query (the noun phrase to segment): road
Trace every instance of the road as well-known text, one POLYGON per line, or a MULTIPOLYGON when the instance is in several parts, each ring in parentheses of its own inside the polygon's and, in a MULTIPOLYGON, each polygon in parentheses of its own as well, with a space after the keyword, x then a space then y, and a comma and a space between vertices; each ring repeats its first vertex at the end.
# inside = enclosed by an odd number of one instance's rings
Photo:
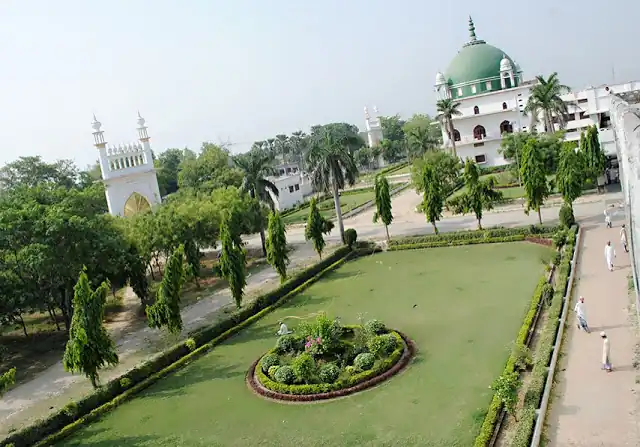
MULTIPOLYGON (((38 418, 44 417, 58 408, 90 391, 88 381, 82 377, 70 375, 63 370, 60 362, 44 371, 32 380, 18 386, 6 393, 0 403, 0 434, 5 434, 12 428, 17 428, 38 418)), ((116 342, 121 362, 117 367, 103 371, 100 376, 105 381, 122 374, 135 365, 174 343, 176 339, 166 339, 160 332, 144 327, 117 335, 116 342)), ((414 211, 421 198, 411 189, 394 197, 393 203, 395 219, 389 230, 392 236, 400 236, 433 233, 433 228, 424 221, 424 216, 414 211)), ((183 320, 186 331, 209 324, 220 314, 219 310, 233 301, 225 288, 183 309, 183 320)), ((622 197, 619 192, 583 199, 588 203, 578 203, 574 206, 576 217, 583 221, 601 222, 605 204, 620 201, 622 197)), ((291 254, 292 267, 300 268, 318 260, 310 245, 304 242, 304 229, 300 228, 289 228, 287 236, 295 251, 291 254)), ((385 236, 383 225, 372 223, 373 209, 345 220, 345 228, 356 228, 360 239, 382 240, 385 236)), ((483 220, 483 226, 518 226, 537 223, 537 215, 526 216, 521 209, 487 213, 483 220)), ((255 292, 278 286, 277 276, 271 268, 267 267, 248 278, 247 290, 255 292)), ((476 228, 476 222, 473 216, 445 217, 438 225, 441 232, 476 228)), ((545 223, 557 220, 558 208, 545 208, 542 212, 545 223)), ((327 239, 329 245, 336 245, 340 238, 335 229, 327 239)), ((260 242, 259 236, 255 235, 246 239, 250 245, 259 246, 260 242)))

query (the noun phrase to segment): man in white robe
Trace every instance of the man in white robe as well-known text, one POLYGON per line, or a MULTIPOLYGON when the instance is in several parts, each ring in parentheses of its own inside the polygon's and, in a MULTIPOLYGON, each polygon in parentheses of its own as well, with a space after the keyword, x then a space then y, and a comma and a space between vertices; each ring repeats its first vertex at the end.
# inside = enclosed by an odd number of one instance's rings
POLYGON ((287 326, 286 326, 283 321, 279 322, 280 326, 279 330, 276 333, 277 336, 287 335, 292 333, 292 331, 288 330, 287 326))
POLYGON ((620 236, 621 242, 625 251, 625 252, 629 253, 628 246, 627 235, 626 228, 625 224, 622 224, 620 232, 620 236))
POLYGON ((609 214, 605 208, 604 213, 605 219, 605 223, 607 228, 612 228, 611 219, 610 215, 609 214))
POLYGON ((604 331, 599 334, 603 340, 602 357, 602 369, 608 372, 612 372, 612 368, 610 356, 610 343, 608 337, 604 331))
POLYGON ((576 313, 578 322, 577 321, 578 329, 584 329, 588 334, 590 331, 587 322, 586 318, 586 314, 584 302, 584 298, 581 296, 573 309, 576 313))
POLYGON ((613 260, 616 256, 615 250, 614 249, 609 240, 605 246, 604 255, 605 253, 605 259, 607 266, 607 268, 611 271, 613 271, 614 266, 613 265, 613 260))

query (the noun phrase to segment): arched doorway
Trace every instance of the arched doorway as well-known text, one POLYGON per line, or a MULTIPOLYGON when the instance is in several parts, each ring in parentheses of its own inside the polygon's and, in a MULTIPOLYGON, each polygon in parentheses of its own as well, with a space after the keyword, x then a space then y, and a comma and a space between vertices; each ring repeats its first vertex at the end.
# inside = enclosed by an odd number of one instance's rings
POLYGON ((129 217, 134 215, 140 212, 146 211, 151 209, 151 206, 149 202, 145 197, 138 193, 134 191, 130 196, 125 203, 124 210, 124 216, 129 217))
POLYGON ((486 131, 484 127, 480 125, 477 125, 473 130, 473 135, 474 139, 479 140, 486 138, 486 131))
POLYGON ((513 133, 513 127, 511 123, 509 121, 505 120, 500 125, 500 135, 504 134, 505 133, 513 133))

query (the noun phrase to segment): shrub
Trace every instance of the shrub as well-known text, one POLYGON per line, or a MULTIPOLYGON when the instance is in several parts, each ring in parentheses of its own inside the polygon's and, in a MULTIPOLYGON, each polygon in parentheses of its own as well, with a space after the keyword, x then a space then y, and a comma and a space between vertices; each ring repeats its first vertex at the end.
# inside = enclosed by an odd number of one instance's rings
POLYGON ((533 364, 532 355, 531 350, 526 346, 522 344, 515 344, 512 350, 511 354, 514 361, 514 366, 519 370, 523 371, 533 364))
POLYGON ((560 263, 561 257, 561 253, 557 251, 553 253, 552 260, 551 260, 553 265, 557 267, 560 263))
POLYGON ((312 380, 316 371, 316 366, 315 361, 311 355, 307 353, 302 353, 292 360, 291 367, 296 379, 301 382, 306 383, 310 383, 312 380))
POLYGON ((297 333, 306 341, 305 345, 305 349, 315 355, 321 355, 325 353, 334 353, 341 345, 341 337, 343 332, 343 328, 338 319, 329 319, 325 313, 320 313, 316 318, 314 322, 302 322, 298 327, 297 333))
POLYGON ((185 341, 185 346, 191 351, 195 350, 197 346, 197 345, 194 339, 192 338, 190 338, 185 341))
POLYGON ((353 375, 357 373, 357 371, 355 367, 353 366, 347 366, 345 369, 346 373, 350 375, 353 375))
POLYGON ((360 371, 365 371, 369 370, 373 367, 375 360, 374 354, 369 353, 361 353, 355 358, 354 362, 354 366, 360 371))
POLYGON ((345 230, 344 235, 344 241, 343 241, 349 248, 353 248, 353 247, 357 240, 357 233, 355 229, 351 228, 345 230))
POLYGON ((293 352, 297 350, 298 340, 296 336, 292 334, 287 334, 279 337, 276 343, 276 347, 279 353, 288 353, 293 352))
POLYGON ((384 334, 377 336, 373 337, 368 341, 367 346, 370 352, 376 356, 381 357, 391 354, 395 350, 397 346, 397 341, 395 337, 391 334, 384 334))
POLYGON ((333 363, 325 363, 320 369, 319 374, 320 380, 324 383, 332 384, 336 381, 340 374, 340 370, 338 366, 333 363))
POLYGON ((365 330, 371 334, 381 334, 385 332, 386 332, 386 327, 381 321, 374 319, 367 321, 364 326, 365 330))
POLYGON ((569 228, 575 224, 575 218, 572 207, 566 204, 563 204, 560 209, 559 214, 559 220, 561 225, 565 228, 569 228))
POLYGON ((564 230, 558 230, 553 236, 553 243, 555 248, 559 249, 565 245, 567 241, 567 232, 564 230))
POLYGON ((271 354, 271 353, 264 356, 261 361, 261 366, 262 370, 266 373, 269 371, 272 366, 278 366, 279 364, 279 359, 277 355, 275 354, 271 354))
POLYGON ((275 365, 273 366, 271 366, 268 370, 268 374, 271 378, 275 378, 277 372, 280 367, 281 366, 275 365))
POLYGON ((122 389, 126 389, 128 388, 132 385, 132 381, 128 378, 124 377, 126 378, 121 378, 119 381, 120 386, 122 389))
POLYGON ((293 383, 295 379, 295 375, 292 368, 289 366, 285 365, 278 368, 274 375, 274 378, 277 382, 285 384, 289 384, 293 383))

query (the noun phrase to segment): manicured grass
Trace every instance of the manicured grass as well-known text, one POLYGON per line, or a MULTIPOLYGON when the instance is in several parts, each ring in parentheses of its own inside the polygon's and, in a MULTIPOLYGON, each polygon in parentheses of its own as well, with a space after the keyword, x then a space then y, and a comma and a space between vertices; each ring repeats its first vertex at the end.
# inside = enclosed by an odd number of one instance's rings
MULTIPOLYGON (((374 192, 369 190, 361 193, 344 195, 340 197, 341 209, 343 214, 362 205, 367 202, 374 199, 374 192)), ((303 223, 307 220, 309 212, 309 207, 307 206, 291 214, 284 216, 283 220, 285 224, 303 223)), ((329 219, 333 219, 335 216, 335 211, 333 197, 331 196, 318 203, 322 215, 329 219)))
MULTIPOLYGON (((499 173, 495 174, 486 174, 479 177, 482 181, 492 176, 496 178, 497 184, 499 186, 514 183, 518 181, 517 177, 515 179, 508 173, 499 173)), ((515 187, 503 188, 498 189, 502 192, 505 199, 517 199, 525 196, 524 187, 520 186, 513 186, 515 187)), ((452 198, 460 195, 466 191, 466 187, 463 187, 452 194, 449 198, 452 198)), ((555 175, 547 175, 547 182, 556 177, 555 175)), ((556 193, 555 189, 552 193, 556 193)))
POLYGON ((473 444, 491 397, 489 386, 502 370, 543 267, 541 258, 548 259, 551 252, 548 248, 528 243, 511 243, 391 252, 369 256, 346 264, 260 321, 214 349, 211 353, 177 373, 164 379, 64 443, 68 446, 118 447, 128 445, 173 446, 398 446, 467 447, 473 444), (288 316, 303 317, 318 311, 326 311, 329 316, 340 316, 344 323, 358 323, 358 317, 382 319, 389 326, 403 331, 416 342, 418 354, 405 372, 378 387, 346 398, 314 404, 285 404, 268 401, 253 394, 244 383, 245 374, 251 363, 275 344, 278 319, 283 319, 294 329, 299 320, 288 316))
POLYGON ((407 174, 411 172, 412 165, 410 164, 409 164, 398 170, 391 172, 388 173, 384 176, 392 176, 396 175, 407 174))

